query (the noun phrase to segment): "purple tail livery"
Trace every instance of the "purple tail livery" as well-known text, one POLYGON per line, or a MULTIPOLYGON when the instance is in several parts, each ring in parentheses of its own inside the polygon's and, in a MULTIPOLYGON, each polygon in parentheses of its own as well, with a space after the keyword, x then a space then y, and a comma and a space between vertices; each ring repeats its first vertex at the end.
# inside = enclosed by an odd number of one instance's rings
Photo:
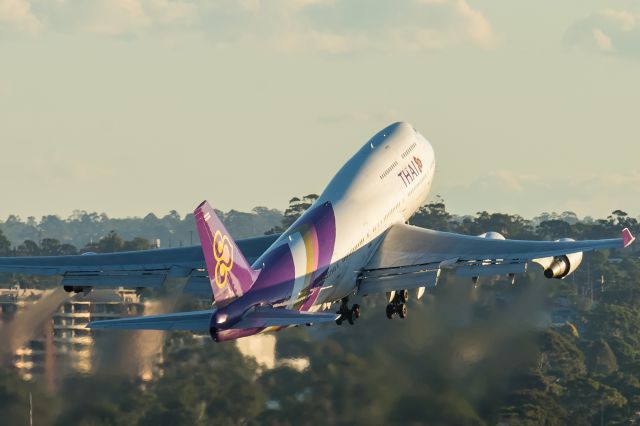
POLYGON ((218 307, 223 306, 242 296, 251 288, 259 272, 252 269, 250 265, 208 202, 204 200, 194 211, 197 229, 199 236, 215 302, 218 307))

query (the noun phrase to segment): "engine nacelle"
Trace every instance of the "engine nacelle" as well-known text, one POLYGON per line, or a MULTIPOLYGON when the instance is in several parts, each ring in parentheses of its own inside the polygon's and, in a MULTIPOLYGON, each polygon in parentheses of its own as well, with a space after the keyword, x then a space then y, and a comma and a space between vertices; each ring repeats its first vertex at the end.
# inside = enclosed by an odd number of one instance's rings
POLYGON ((477 236, 481 238, 492 239, 501 240, 505 240, 505 237, 501 234, 497 232, 493 231, 489 231, 491 232, 486 232, 482 234, 481 234, 477 236))
MULTIPOLYGON (((575 271, 581 263, 583 259, 583 252, 578 252, 565 255, 548 258, 547 262, 538 262, 545 268, 544 273, 545 277, 549 279, 554 278, 559 279, 563 279, 575 271)), ((556 241, 575 241, 575 240, 568 238, 564 238, 556 241)))

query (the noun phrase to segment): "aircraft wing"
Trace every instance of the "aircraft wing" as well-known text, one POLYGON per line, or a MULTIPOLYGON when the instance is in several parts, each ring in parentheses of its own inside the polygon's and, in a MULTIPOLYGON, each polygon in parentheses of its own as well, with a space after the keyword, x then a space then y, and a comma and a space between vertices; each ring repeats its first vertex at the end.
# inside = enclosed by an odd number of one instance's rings
POLYGON ((240 321, 232 326, 233 329, 256 328, 279 326, 301 325, 313 323, 332 322, 336 320, 339 315, 332 313, 317 313, 279 308, 274 308, 267 306, 261 306, 253 308, 247 312, 240 321))
POLYGON ((391 227, 385 235, 377 251, 365 268, 360 279, 359 292, 366 294, 435 285, 440 269, 452 269, 459 275, 471 277, 520 273, 526 271, 526 261, 595 250, 626 247, 635 240, 628 229, 623 230, 620 238, 597 240, 571 241, 554 241, 500 240, 438 231, 402 224, 398 224, 391 227))
MULTIPOLYGON (((114 329, 143 330, 176 330, 209 331, 211 319, 216 309, 168 314, 95 321, 88 324, 86 328, 97 329, 109 328, 114 329)), ((262 328, 280 326, 287 326, 336 321, 338 315, 331 313, 313 313, 266 306, 258 306, 247 311, 239 321, 229 328, 233 329, 262 328)))
POLYGON ((208 331, 210 327, 211 317, 216 311, 213 309, 199 311, 183 312, 168 314, 154 315, 116 319, 92 321, 85 327, 93 329, 104 329, 108 328, 113 329, 140 330, 177 330, 200 331, 208 331))
MULTIPOLYGON (((15 273, 31 275, 45 275, 62 277, 61 285, 66 286, 113 287, 160 287, 168 277, 188 278, 185 291, 198 294, 211 294, 209 281, 204 262, 201 246, 188 247, 102 254, 88 254, 69 256, 7 257, 0 257, 0 272, 15 273)), ((268 235, 236 241, 239 247, 251 263, 256 259, 277 239, 278 235, 268 235)))

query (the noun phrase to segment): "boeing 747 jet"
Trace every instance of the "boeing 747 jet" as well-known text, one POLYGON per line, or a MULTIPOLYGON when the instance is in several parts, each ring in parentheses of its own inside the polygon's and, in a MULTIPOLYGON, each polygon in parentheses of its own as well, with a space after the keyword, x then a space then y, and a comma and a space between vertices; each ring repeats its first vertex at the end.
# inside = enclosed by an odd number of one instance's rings
POLYGON ((205 310, 90 322, 90 328, 176 330, 206 331, 218 342, 298 325, 331 322, 352 324, 360 315, 360 306, 348 304, 350 296, 380 293, 387 296, 386 315, 390 318, 406 316, 409 290, 415 290, 419 299, 428 287, 435 287, 442 270, 477 280, 479 276, 498 275, 512 276, 525 272, 528 263, 540 264, 547 278, 564 279, 577 269, 585 251, 626 247, 635 240, 628 229, 622 229, 620 238, 580 241, 565 239, 554 241, 510 240, 495 232, 472 236, 436 231, 408 225, 407 221, 425 201, 432 185, 436 165, 434 151, 430 143, 408 123, 400 122, 386 127, 371 138, 336 174, 314 204, 282 234, 234 241, 210 205, 205 200, 194 211, 201 246, 109 254, 21 258, 0 258, 0 272, 61 276, 61 284, 68 291, 83 292, 102 287, 154 288, 176 284, 184 285, 186 291, 205 285, 210 288, 213 301, 211 308, 205 310))

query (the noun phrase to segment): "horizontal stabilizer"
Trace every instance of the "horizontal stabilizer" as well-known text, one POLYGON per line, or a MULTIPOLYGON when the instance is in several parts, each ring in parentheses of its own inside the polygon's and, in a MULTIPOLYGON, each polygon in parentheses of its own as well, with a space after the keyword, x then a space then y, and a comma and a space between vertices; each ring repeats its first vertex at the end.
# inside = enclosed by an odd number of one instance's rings
POLYGON ((202 331, 208 331, 210 327, 211 317, 217 310, 206 310, 147 316, 107 320, 93 321, 88 324, 86 328, 97 329, 104 329, 108 328, 113 329, 144 330, 179 330, 202 331))
POLYGON ((263 306, 249 310, 240 321, 231 327, 235 329, 250 328, 259 328, 277 326, 286 326, 301 325, 313 323, 330 322, 335 321, 339 315, 332 313, 315 313, 263 306))

